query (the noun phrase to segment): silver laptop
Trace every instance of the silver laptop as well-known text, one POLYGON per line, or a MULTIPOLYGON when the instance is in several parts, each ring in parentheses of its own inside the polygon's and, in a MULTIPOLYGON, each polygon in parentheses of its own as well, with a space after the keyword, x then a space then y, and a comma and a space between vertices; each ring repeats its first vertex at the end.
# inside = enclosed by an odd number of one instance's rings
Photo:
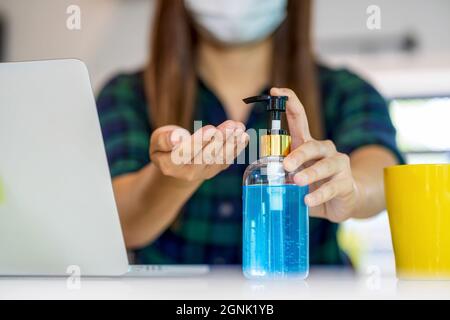
POLYGON ((0 276, 65 276, 76 270, 83 276, 116 276, 193 275, 206 273, 209 266, 129 266, 117 210, 115 204, 110 176, 94 98, 86 66, 79 60, 42 61, 0 64, 0 276))

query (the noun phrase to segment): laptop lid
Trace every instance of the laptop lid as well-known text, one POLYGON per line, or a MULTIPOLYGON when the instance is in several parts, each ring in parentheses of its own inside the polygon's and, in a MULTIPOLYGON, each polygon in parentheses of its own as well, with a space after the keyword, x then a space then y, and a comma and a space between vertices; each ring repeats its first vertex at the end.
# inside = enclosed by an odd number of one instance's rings
POLYGON ((82 276, 109 276, 124 274, 128 269, 128 262, 112 188, 96 106, 86 66, 79 60, 46 61, 0 64, 0 275, 65 275, 72 270, 80 270, 82 276))

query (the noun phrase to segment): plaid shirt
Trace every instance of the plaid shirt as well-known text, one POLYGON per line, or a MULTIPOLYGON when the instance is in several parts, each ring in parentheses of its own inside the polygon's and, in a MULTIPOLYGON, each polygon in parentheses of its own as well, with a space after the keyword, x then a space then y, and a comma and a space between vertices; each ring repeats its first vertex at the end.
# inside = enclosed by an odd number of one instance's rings
MULTIPOLYGON (((137 263, 153 264, 239 264, 242 260, 242 178, 246 165, 234 164, 228 169, 202 185, 184 206, 177 219, 157 240, 135 252, 137 263)), ((357 76, 346 70, 333 70, 320 66, 319 71, 320 91, 327 138, 333 140, 339 151, 348 154, 360 147, 371 144, 381 145, 392 151, 402 163, 402 157, 396 146, 395 130, 391 122, 385 101, 375 89, 357 76)), ((149 164, 149 138, 153 130, 149 123, 147 104, 144 92, 142 72, 117 76, 105 86, 98 98, 98 110, 112 178, 137 171, 149 164)), ((349 262, 338 245, 336 236, 338 225, 321 219, 310 218, 310 264, 343 264, 349 262)), ((203 82, 199 81, 194 120, 203 120, 203 125, 210 124, 216 126, 227 119, 225 111, 219 100, 203 82)), ((255 106, 246 125, 249 128, 261 129, 266 127, 267 116, 262 109, 255 106)))

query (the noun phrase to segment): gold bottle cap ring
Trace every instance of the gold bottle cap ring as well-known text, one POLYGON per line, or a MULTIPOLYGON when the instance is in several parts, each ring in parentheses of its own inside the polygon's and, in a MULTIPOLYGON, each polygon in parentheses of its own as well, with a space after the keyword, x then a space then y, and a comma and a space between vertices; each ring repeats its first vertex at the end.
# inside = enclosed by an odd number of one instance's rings
POLYGON ((291 145, 291 137, 288 135, 265 135, 261 137, 260 146, 260 157, 275 156, 286 156, 290 153, 291 145))

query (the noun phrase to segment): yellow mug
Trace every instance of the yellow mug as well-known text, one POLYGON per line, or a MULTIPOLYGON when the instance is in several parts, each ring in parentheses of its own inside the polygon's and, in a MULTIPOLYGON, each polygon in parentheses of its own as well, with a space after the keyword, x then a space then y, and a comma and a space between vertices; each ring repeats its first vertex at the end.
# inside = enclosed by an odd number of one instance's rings
POLYGON ((402 165, 385 168, 384 173, 385 192, 396 265, 397 277, 401 279, 450 279, 450 164, 434 165, 402 165))

